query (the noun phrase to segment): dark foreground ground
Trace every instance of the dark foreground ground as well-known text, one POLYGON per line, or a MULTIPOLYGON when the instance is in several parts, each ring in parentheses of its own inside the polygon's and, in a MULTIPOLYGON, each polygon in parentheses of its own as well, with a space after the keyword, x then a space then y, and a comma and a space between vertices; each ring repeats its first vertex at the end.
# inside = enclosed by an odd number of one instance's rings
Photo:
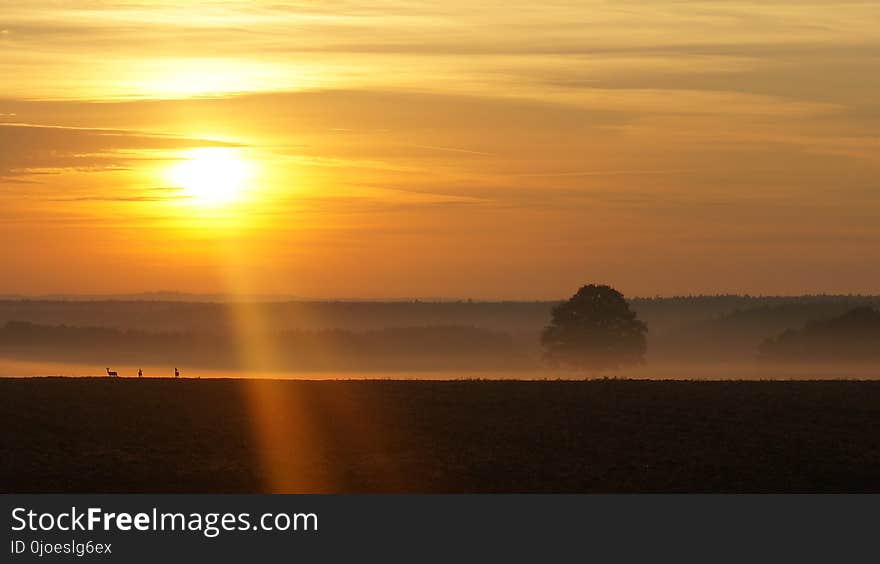
POLYGON ((0 490, 7 492, 756 492, 880 492, 880 382, 834 382, 542 381, 322 381, 46 379, 0 379, 0 490))

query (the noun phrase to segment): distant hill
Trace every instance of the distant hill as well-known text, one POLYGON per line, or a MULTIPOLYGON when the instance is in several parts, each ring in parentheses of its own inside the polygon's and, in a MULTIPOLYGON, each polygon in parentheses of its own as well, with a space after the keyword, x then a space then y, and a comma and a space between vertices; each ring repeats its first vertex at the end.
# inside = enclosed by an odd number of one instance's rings
POLYGON ((811 320, 828 318, 840 315, 856 307, 880 305, 880 300, 872 297, 852 296, 807 296, 799 298, 758 298, 751 301, 739 302, 733 310, 700 318, 681 314, 681 322, 677 326, 666 320, 665 332, 657 320, 653 322, 650 315, 642 315, 652 329, 649 351, 650 359, 682 359, 714 361, 751 360, 756 358, 761 343, 787 329, 799 328, 811 320))
POLYGON ((844 362, 863 362, 880 360, 880 311, 871 307, 865 306, 852 309, 838 316, 822 320, 814 320, 807 323, 800 329, 788 329, 777 336, 766 340, 760 346, 761 359, 784 361, 796 360, 800 361, 809 360, 844 362))

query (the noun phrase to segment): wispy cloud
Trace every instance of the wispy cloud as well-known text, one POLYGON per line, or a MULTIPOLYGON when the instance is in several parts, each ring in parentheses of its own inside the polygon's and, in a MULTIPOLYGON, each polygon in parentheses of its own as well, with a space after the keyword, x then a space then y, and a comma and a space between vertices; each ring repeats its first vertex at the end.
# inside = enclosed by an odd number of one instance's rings
POLYGON ((229 146, 226 142, 131 130, 43 125, 22 123, 0 123, 0 146, 3 150, 0 154, 0 182, 9 177, 31 177, 38 174, 66 169, 102 171, 123 169, 141 158, 140 151, 171 150, 195 146, 229 146))

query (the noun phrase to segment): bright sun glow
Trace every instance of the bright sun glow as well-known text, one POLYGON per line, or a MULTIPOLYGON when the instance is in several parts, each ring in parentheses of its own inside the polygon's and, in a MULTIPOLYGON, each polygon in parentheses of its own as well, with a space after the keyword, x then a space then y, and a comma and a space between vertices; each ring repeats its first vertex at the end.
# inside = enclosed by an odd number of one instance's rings
POLYGON ((169 169, 168 176, 173 185, 182 188, 192 203, 201 206, 218 206, 231 203, 241 198, 253 176, 252 166, 240 149, 211 147, 191 149, 185 153, 183 160, 175 164, 169 169))

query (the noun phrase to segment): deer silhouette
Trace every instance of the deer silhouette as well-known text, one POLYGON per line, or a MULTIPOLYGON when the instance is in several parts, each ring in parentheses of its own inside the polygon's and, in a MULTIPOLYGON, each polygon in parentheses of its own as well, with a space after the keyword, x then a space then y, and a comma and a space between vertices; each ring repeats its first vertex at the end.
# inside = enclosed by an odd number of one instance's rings
POLYGON ((109 377, 118 377, 118 372, 116 371, 111 371, 108 366, 108 368, 106 368, 106 370, 109 377))

